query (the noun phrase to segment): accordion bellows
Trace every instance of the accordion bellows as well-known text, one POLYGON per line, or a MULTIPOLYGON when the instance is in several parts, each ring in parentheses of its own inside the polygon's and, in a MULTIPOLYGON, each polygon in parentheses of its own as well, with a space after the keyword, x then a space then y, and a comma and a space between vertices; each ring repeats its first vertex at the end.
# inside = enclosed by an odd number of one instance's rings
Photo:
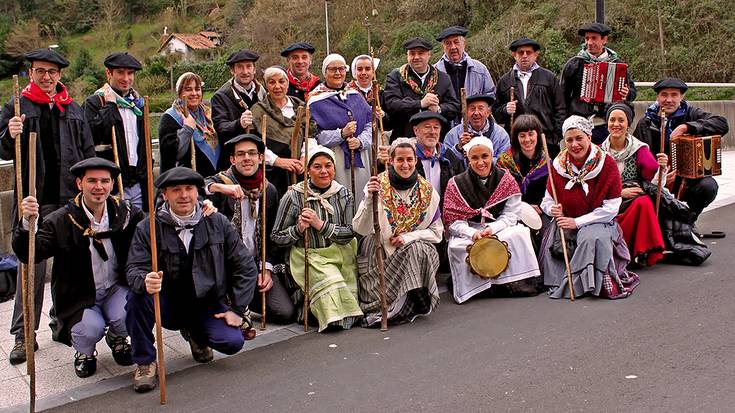
POLYGON ((671 164, 677 175, 687 179, 692 179, 701 178, 707 176, 716 176, 721 175, 721 136, 717 135, 702 137, 688 135, 684 135, 671 140, 671 164))
POLYGON ((627 65, 624 63, 600 62, 584 63, 581 89, 580 100, 590 104, 610 103, 622 101, 621 90, 626 84, 627 65))

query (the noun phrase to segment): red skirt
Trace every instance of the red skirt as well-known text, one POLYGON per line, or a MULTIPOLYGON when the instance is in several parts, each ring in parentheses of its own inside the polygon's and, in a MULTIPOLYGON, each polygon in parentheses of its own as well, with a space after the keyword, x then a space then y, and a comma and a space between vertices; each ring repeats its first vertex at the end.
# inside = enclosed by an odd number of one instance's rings
POLYGON ((616 217, 623 232, 623 236, 628 246, 632 258, 644 253, 647 253, 647 264, 650 266, 662 259, 665 246, 660 227, 655 212, 653 203, 649 197, 644 195, 634 199, 627 209, 616 217))

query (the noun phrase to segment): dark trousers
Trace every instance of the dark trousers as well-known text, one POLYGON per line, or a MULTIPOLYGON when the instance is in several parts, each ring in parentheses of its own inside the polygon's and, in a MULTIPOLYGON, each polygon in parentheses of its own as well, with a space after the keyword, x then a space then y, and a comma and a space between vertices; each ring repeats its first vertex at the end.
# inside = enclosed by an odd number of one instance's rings
MULTIPOLYGON (((229 355, 239 352, 245 343, 240 328, 227 325, 223 319, 214 318, 214 314, 226 312, 229 308, 219 301, 207 302, 200 300, 194 302, 177 297, 160 293, 161 321, 163 327, 170 330, 187 329, 195 343, 229 355)), ((132 292, 128 293, 126 308, 127 313, 126 322, 127 330, 131 340, 133 362, 139 365, 146 365, 156 360, 156 351, 153 330, 155 324, 153 298, 150 294, 139 294, 132 292)))
POLYGON ((690 209, 695 215, 695 220, 707 206, 713 202, 716 197, 718 190, 718 185, 714 178, 710 177, 706 177, 698 179, 688 179, 685 181, 686 185, 681 201, 686 201, 690 209))
MULTIPOLYGON (((284 284, 279 275, 273 274, 272 277, 273 283, 272 287, 266 294, 266 321, 278 324, 287 324, 294 321, 295 313, 295 306, 284 284)), ((262 295, 256 288, 251 302, 249 307, 251 311, 258 313, 262 313, 262 295)))

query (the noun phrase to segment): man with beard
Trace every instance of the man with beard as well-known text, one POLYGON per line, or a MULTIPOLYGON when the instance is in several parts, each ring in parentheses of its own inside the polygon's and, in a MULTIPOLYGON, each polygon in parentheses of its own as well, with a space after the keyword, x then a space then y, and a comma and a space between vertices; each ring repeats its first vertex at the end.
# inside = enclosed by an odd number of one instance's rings
MULTIPOLYGON (((81 108, 73 101, 66 88, 60 81, 63 69, 70 64, 63 56, 50 49, 38 49, 25 54, 25 58, 30 62, 30 83, 23 89, 20 99, 20 116, 15 115, 13 99, 7 102, 0 115, 0 158, 15 161, 15 139, 21 139, 22 153, 21 165, 22 169, 23 193, 28 193, 28 140, 30 132, 37 132, 36 175, 39 179, 36 187, 40 218, 44 217, 65 204, 77 194, 74 176, 68 172, 70 167, 80 160, 94 156, 94 145, 81 108)), ((19 364, 26 360, 25 345, 23 333, 24 327, 21 284, 19 270, 10 333, 15 336, 15 344, 8 358, 11 364, 19 364)), ((38 327, 41 315, 46 267, 45 260, 36 266, 34 285, 34 329, 38 327)), ((52 324, 56 320, 51 309, 52 324)), ((33 347, 38 348, 37 342, 33 347)))
POLYGON ((317 75, 310 72, 310 66, 312 62, 312 56, 315 51, 314 47, 308 43, 302 42, 298 42, 290 45, 281 51, 281 56, 287 59, 287 73, 289 82, 289 86, 287 95, 295 97, 304 102, 308 101, 309 92, 322 83, 321 79, 317 75))
POLYGON ((255 79, 256 71, 255 63, 259 59, 259 55, 252 51, 243 49, 230 55, 226 63, 229 67, 232 78, 223 85, 216 91, 211 100, 214 127, 220 143, 225 142, 247 131, 253 123, 251 108, 259 101, 265 98, 267 90, 255 79))
POLYGON ((464 132, 464 124, 457 125, 448 132, 443 143, 452 150, 459 159, 464 159, 465 157, 463 146, 467 144, 474 136, 484 136, 490 139, 495 149, 493 159, 495 160, 510 147, 510 141, 509 136, 506 131, 494 122, 491 115, 492 113, 491 108, 494 101, 493 97, 489 95, 476 95, 467 97, 468 132, 464 132))
POLYGON ((143 114, 144 98, 133 88, 136 72, 142 70, 142 65, 136 58, 126 52, 111 53, 104 61, 107 83, 86 99, 84 106, 86 120, 93 134, 97 156, 110 160, 114 160, 112 144, 112 132, 114 128, 124 190, 124 199, 129 200, 138 208, 145 209, 144 194, 143 190, 146 180, 146 161, 145 136, 143 114))
POLYGON ((460 111, 460 104, 454 92, 451 80, 447 74, 438 70, 429 64, 432 46, 428 40, 421 38, 413 38, 404 42, 403 46, 406 51, 408 63, 388 73, 384 91, 385 109, 395 125, 391 139, 414 136, 414 132, 409 121, 411 117, 422 111, 429 111, 440 115, 445 119, 454 119, 460 111))

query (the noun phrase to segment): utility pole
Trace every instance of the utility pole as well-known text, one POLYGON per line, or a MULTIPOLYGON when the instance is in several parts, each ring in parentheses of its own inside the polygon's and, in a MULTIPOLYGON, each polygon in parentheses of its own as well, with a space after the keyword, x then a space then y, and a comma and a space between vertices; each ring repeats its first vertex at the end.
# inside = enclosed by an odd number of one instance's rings
POLYGON ((596 0, 596 22, 605 24, 605 1, 603 0, 596 0))
POLYGON ((324 5, 325 13, 325 17, 326 39, 326 52, 328 56, 330 54, 330 50, 329 29, 329 16, 328 7, 329 1, 325 0, 324 5))

